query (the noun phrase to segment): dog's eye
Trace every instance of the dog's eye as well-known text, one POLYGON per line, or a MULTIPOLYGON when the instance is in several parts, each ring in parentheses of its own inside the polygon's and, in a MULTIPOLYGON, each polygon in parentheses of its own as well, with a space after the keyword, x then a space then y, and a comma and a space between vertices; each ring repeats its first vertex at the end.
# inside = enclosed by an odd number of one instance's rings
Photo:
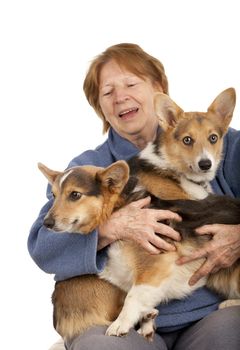
POLYGON ((192 145, 193 143, 193 139, 189 136, 187 136, 182 139, 184 140, 182 140, 185 145, 192 145))
POLYGON ((74 191, 70 193, 69 198, 71 201, 75 201, 81 198, 82 194, 80 192, 74 191))
POLYGON ((215 134, 211 134, 209 137, 209 140, 211 144, 215 144, 217 142, 218 138, 219 137, 215 134))
POLYGON ((55 195, 52 191, 51 193, 52 195, 55 200, 55 195))

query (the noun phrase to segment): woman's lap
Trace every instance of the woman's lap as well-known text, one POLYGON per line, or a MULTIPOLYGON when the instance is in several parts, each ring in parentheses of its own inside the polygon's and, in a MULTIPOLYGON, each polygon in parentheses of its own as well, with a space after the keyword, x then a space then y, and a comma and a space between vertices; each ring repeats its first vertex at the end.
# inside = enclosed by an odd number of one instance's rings
POLYGON ((136 330, 131 330, 127 336, 122 337, 106 336, 105 334, 107 327, 99 326, 90 329, 80 336, 76 338, 70 343, 66 344, 68 350, 107 350, 112 350, 110 349, 119 350, 129 350, 127 349, 136 350, 167 350, 165 343, 162 338, 158 335, 155 336, 153 342, 149 342, 135 331, 136 330))
POLYGON ((240 347, 240 306, 235 306, 216 311, 187 328, 176 332, 168 333, 156 334, 154 338, 153 342, 149 342, 139 335, 135 330, 131 330, 129 334, 125 337, 113 337, 105 336, 106 327, 94 327, 90 329, 83 334, 67 344, 66 345, 68 350, 112 350, 110 349, 119 350, 172 350, 210 350, 238 350, 240 347))
POLYGON ((172 348, 175 350, 210 350, 236 350, 240 349, 240 306, 235 306, 231 307, 228 307, 224 309, 218 310, 212 313, 206 317, 196 323, 181 333, 177 340, 176 345, 172 348))

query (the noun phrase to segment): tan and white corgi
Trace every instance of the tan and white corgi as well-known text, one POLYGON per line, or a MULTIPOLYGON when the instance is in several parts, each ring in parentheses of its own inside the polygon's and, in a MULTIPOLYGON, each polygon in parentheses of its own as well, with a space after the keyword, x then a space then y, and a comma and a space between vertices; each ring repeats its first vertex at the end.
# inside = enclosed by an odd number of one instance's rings
POLYGON ((130 169, 132 174, 137 176, 141 184, 152 193, 161 198, 174 199, 184 198, 201 199, 206 197, 210 189, 209 183, 215 176, 221 158, 223 137, 227 130, 231 120, 236 100, 235 89, 229 88, 218 95, 209 107, 207 112, 185 112, 167 95, 158 93, 155 97, 155 110, 158 117, 160 127, 159 132, 155 141, 148 144, 145 149, 141 151, 139 155, 129 160, 130 169))
MULTIPOLYGON (((226 132, 231 119, 235 104, 235 89, 228 89, 221 93, 210 106, 207 113, 197 112, 185 113, 167 95, 161 94, 156 95, 156 111, 161 129, 155 141, 148 144, 146 148, 128 162, 118 161, 105 169, 92 166, 81 166, 72 168, 62 172, 54 171, 39 163, 40 169, 50 182, 55 199, 52 207, 44 219, 44 224, 51 230, 87 234, 110 217, 112 212, 130 202, 151 193, 153 199, 152 205, 157 208, 169 208, 183 215, 184 220, 175 227, 182 235, 182 242, 175 242, 176 251, 152 256, 134 242, 116 241, 109 247, 107 264, 99 276, 91 275, 77 277, 56 283, 53 299, 55 328, 64 339, 69 339, 81 333, 89 327, 96 325, 110 325, 106 334, 120 336, 128 333, 129 329, 140 322, 140 333, 151 340, 153 333, 153 320, 157 314, 156 306, 162 302, 185 297, 197 288, 206 284, 229 298, 240 298, 239 278, 240 274, 239 264, 235 264, 232 268, 222 270, 206 279, 202 279, 193 286, 189 286, 188 281, 192 274, 203 263, 202 259, 183 265, 176 265, 175 261, 182 255, 186 255, 194 249, 202 245, 210 237, 194 236, 194 222, 191 215, 187 216, 185 208, 191 208, 192 202, 202 224, 208 223, 208 218, 203 209, 212 203, 211 220, 217 219, 218 207, 222 197, 208 195, 210 191, 209 181, 213 179, 221 158, 223 137, 226 132), (170 201, 183 198, 185 201, 170 201), (190 202, 189 199, 200 200, 190 202)), ((225 197, 226 206, 224 212, 229 216, 218 217, 218 223, 240 223, 240 201, 225 197)))

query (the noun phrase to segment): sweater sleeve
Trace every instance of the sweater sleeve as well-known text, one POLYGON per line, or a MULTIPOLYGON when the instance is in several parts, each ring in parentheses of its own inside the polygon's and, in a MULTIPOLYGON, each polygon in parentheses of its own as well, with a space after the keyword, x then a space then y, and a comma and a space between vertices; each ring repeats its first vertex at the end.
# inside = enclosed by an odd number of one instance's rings
POLYGON ((223 168, 224 176, 226 179, 230 187, 232 192, 235 197, 240 197, 240 131, 233 129, 229 129, 226 140, 226 153, 224 159, 223 168))
POLYGON ((228 132, 224 138, 224 147, 223 151, 222 160, 218 170, 217 175, 212 182, 212 187, 214 192, 218 194, 224 195, 228 195, 234 197, 240 197, 240 131, 234 130, 236 129, 229 128, 228 132))
MULTIPOLYGON (((55 280, 62 280, 73 277, 78 275, 96 273, 100 272, 104 266, 106 258, 106 250, 97 251, 98 232, 96 230, 87 235, 76 234, 64 232, 65 233, 58 233, 49 230, 42 224, 45 216, 52 205, 53 201, 50 191, 50 186, 48 186, 47 196, 49 200, 42 208, 37 219, 33 224, 31 228, 28 240, 28 249, 31 256, 37 265, 46 272, 51 274, 55 274, 55 280)), ((79 165, 90 164, 100 166, 105 166, 102 162, 101 152, 93 151, 87 151, 80 156, 75 158, 70 162, 69 167, 79 165)), ((111 163, 110 156, 106 154, 107 163, 111 163)))

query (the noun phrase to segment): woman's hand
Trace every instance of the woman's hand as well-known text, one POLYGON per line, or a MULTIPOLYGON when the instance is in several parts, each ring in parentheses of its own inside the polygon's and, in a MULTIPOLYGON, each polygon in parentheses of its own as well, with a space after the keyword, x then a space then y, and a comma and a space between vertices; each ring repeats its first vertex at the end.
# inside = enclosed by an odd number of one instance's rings
POLYGON ((147 197, 134 202, 133 202, 113 213, 109 219, 103 224, 99 226, 99 236, 98 249, 101 249, 107 245, 119 239, 135 241, 150 253, 153 254, 158 254, 161 250, 174 251, 175 247, 158 236, 156 233, 172 238, 174 240, 179 241, 180 237, 179 233, 169 226, 158 221, 171 220, 182 221, 179 215, 170 211, 166 210, 149 209, 144 207, 149 205, 151 198, 147 197))
POLYGON ((189 285, 193 285, 199 280, 210 273, 217 272, 221 268, 225 268, 231 266, 240 256, 240 225, 234 225, 215 224, 211 225, 206 225, 199 228, 196 231, 198 235, 211 234, 213 238, 205 244, 203 248, 195 250, 193 253, 188 256, 184 256, 177 260, 177 264, 182 264, 201 258, 205 257, 206 261, 202 265, 192 276, 189 281, 189 285))

